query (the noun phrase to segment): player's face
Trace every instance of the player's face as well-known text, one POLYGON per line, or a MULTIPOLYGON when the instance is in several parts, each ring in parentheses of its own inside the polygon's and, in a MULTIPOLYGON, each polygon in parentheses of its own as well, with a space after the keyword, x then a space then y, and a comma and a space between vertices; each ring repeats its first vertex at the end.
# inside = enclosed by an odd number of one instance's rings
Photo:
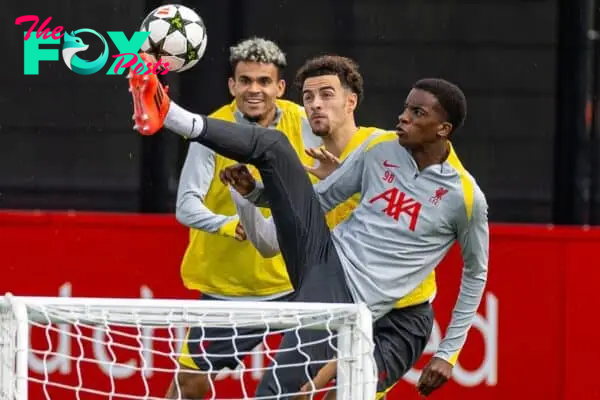
POLYGON ((353 120, 353 115, 357 102, 357 96, 349 90, 343 87, 337 75, 326 75, 307 78, 303 85, 303 104, 314 134, 321 137, 326 136, 353 120))
POLYGON ((440 106, 436 97, 432 93, 417 89, 412 89, 408 95, 405 102, 405 108, 398 118, 398 122, 396 129, 400 144, 408 148, 421 148, 446 136, 451 132, 451 124, 447 122, 445 112, 440 106))
POLYGON ((285 88, 285 82, 280 78, 278 68, 273 64, 269 64, 253 62, 239 62, 236 66, 233 77, 229 78, 229 87, 231 95, 235 97, 238 109, 249 119, 258 122, 264 122, 271 123, 265 119, 274 118, 275 100, 283 95, 285 88))

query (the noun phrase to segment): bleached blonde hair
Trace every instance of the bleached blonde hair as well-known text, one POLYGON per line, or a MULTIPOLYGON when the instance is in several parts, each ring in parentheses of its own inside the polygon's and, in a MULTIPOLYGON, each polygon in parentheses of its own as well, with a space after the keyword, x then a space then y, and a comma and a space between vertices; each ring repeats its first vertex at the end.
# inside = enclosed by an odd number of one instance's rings
POLYGON ((242 41, 234 46, 230 47, 230 58, 229 58, 232 70, 235 70, 236 64, 242 61, 249 62, 255 62, 269 64, 273 64, 281 70, 287 66, 287 61, 285 55, 276 43, 266 39, 257 37, 253 37, 242 41))

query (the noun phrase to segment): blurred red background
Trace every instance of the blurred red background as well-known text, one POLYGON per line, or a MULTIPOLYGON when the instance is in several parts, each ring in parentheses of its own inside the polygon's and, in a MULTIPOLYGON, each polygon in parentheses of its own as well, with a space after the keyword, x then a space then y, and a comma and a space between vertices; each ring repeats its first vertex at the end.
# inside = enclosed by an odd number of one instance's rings
MULTIPOLYGON (((496 224, 492 226, 489 283, 476 321, 454 372, 453 380, 430 398, 471 399, 583 399, 600 398, 600 390, 593 385, 596 373, 595 361, 600 355, 596 341, 597 302, 595 296, 600 270, 596 256, 600 241, 600 229, 496 224)), ((146 216, 117 214, 0 212, 3 273, 0 282, 0 293, 11 292, 16 295, 146 298, 196 298, 198 294, 184 289, 179 277, 179 264, 187 242, 187 231, 170 216, 146 216)), ((459 285, 462 265, 459 251, 455 247, 438 269, 439 293, 435 301, 436 322, 428 350, 419 363, 389 395, 389 399, 417 399, 414 384, 422 367, 441 338, 449 320, 459 285)), ((143 378, 137 374, 114 379, 114 393, 162 396, 169 382, 170 374, 156 372, 143 378)), ((218 396, 222 398, 242 396, 241 382, 250 393, 258 380, 250 374, 224 373, 217 383, 218 396)), ((74 360, 54 363, 48 380, 78 386, 77 358, 80 354, 78 345, 74 339, 68 350, 74 360)), ((98 366, 81 362, 83 385, 111 392, 111 379, 98 366)), ((30 376, 45 380, 40 358, 30 361, 30 376)), ((117 355, 119 360, 141 365, 141 356, 134 351, 117 355)), ((173 368, 172 360, 157 357, 144 360, 155 367, 173 368)), ((44 349, 47 343, 43 332, 33 332, 32 347, 44 349)), ((45 398, 41 385, 32 383, 30 399, 36 400, 45 398)), ((87 357, 102 357, 103 349, 85 347, 87 357)), ((247 362, 256 365, 267 361, 256 358, 247 362)), ((48 389, 48 394, 58 393, 59 389, 48 389)), ((161 348, 159 343, 152 343, 155 349, 161 348)))

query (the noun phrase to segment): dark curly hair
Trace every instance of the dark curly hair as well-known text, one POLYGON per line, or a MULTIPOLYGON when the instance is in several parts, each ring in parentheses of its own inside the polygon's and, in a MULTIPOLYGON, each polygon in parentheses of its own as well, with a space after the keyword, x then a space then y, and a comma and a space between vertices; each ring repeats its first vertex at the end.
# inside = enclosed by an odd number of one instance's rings
POLYGON ((337 75, 342 85, 342 86, 356 94, 358 98, 358 104, 362 101, 364 94, 363 79, 360 73, 358 64, 352 59, 345 57, 333 55, 325 55, 307 60, 301 68, 297 72, 295 79, 295 83, 299 90, 302 90, 305 80, 312 77, 327 75, 337 75))

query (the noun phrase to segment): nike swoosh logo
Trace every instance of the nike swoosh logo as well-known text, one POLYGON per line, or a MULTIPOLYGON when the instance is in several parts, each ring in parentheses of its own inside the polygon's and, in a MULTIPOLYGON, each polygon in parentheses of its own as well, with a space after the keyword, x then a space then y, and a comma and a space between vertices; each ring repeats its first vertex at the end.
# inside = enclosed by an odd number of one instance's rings
POLYGON ((383 163, 383 166, 387 168, 399 168, 399 165, 392 164, 387 160, 386 159, 383 163))
POLYGON ((193 118, 192 123, 192 127, 191 129, 190 136, 194 133, 195 123, 196 122, 195 118, 193 118))

